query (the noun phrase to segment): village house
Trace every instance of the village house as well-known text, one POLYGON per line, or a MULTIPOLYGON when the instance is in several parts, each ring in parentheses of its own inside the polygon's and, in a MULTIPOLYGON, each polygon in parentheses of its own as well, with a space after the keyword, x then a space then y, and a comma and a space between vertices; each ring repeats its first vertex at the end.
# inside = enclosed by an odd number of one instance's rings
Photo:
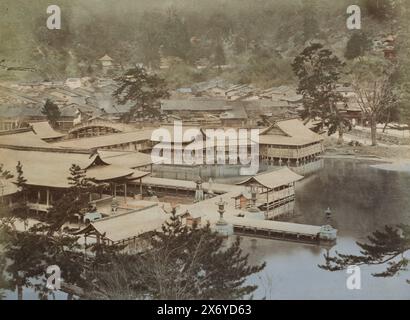
POLYGON ((103 113, 98 107, 98 101, 95 95, 95 91, 92 87, 71 88, 64 83, 58 84, 51 82, 42 82, 40 86, 18 86, 0 87, 0 102, 4 105, 0 113, 0 128, 7 130, 20 127, 27 123, 42 121, 46 120, 46 116, 42 113, 42 109, 46 100, 49 99, 59 106, 61 116, 57 121, 58 128, 62 130, 68 130, 73 124, 74 119, 77 117, 77 110, 83 113, 87 113, 93 116, 103 113))
POLYGON ((233 110, 226 111, 219 116, 224 127, 245 127, 248 122, 248 116, 244 107, 243 106, 239 106, 237 107, 231 109, 233 110))
POLYGON ((226 105, 226 101, 221 99, 193 98, 195 99, 187 99, 183 100, 179 99, 165 100, 161 102, 161 109, 164 114, 169 117, 171 116, 175 116, 184 121, 184 124, 189 125, 194 125, 205 126, 206 124, 221 126, 220 114, 226 111, 232 110, 232 107, 226 105))
POLYGON ((68 78, 65 83, 65 85, 69 87, 70 89, 74 89, 81 88, 82 84, 81 79, 79 78, 68 78))
POLYGON ((273 100, 274 101, 279 101, 287 97, 293 96, 297 94, 295 89, 288 86, 280 86, 278 87, 274 87, 267 89, 263 90, 257 94, 261 97, 260 98, 273 100))
POLYGON ((242 84, 244 85, 235 85, 229 88, 225 91, 225 99, 233 101, 238 100, 242 100, 251 96, 255 93, 255 89, 250 85, 242 84))
POLYGON ((113 61, 114 61, 111 57, 106 54, 104 56, 97 60, 100 62, 101 66, 102 69, 104 73, 106 73, 114 67, 114 65, 113 61))
POLYGON ((206 97, 225 98, 225 94, 226 90, 231 86, 224 80, 220 79, 214 79, 216 80, 212 80, 205 82, 197 83, 192 86, 192 93, 196 96, 206 97))

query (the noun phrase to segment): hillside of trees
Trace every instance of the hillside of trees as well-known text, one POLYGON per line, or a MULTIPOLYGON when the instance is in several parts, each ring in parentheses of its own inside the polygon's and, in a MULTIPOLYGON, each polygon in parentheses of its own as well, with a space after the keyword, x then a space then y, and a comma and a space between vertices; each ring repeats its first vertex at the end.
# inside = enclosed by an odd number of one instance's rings
POLYGON ((372 39, 386 35, 399 28, 402 22, 407 22, 404 2, 388 0, 361 0, 363 20, 360 37, 346 28, 346 9, 352 2, 348 0, 331 1, 327 0, 214 0, 210 1, 194 0, 103 0, 57 0, 52 3, 59 5, 62 11, 62 30, 48 30, 46 26, 48 1, 2 0, 0 6, 2 17, 0 24, 0 60, 5 59, 8 64, 34 67, 38 72, 14 73, 0 71, 0 79, 17 78, 61 79, 92 74, 95 70, 97 59, 107 54, 125 68, 141 63, 154 69, 159 69, 161 57, 174 57, 172 67, 163 73, 173 87, 180 86, 220 76, 235 83, 253 83, 260 86, 279 85, 294 82, 294 76, 290 65, 292 60, 310 40, 317 39, 322 41, 340 56, 344 56, 348 47, 352 54, 365 52, 364 39, 372 39), (203 69, 194 68, 198 63, 208 65, 203 69), (231 68, 219 68, 223 65, 231 68))

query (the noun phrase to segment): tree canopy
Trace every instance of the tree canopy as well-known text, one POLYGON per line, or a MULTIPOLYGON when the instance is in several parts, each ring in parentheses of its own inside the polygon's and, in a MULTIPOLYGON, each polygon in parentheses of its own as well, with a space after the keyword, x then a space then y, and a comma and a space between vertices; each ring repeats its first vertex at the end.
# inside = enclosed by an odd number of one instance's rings
POLYGON ((57 122, 60 118, 61 117, 61 113, 57 104, 56 104, 52 101, 49 99, 47 99, 41 111, 42 114, 46 116, 48 121, 49 121, 52 126, 56 126, 57 122))
POLYGON ((297 92, 303 96, 303 110, 300 116, 307 121, 317 119, 321 121, 316 129, 320 130, 327 127, 329 136, 337 131, 341 139, 345 130, 351 126, 350 122, 344 117, 339 108, 340 104, 345 102, 343 97, 336 89, 345 65, 332 51, 324 47, 321 43, 313 42, 304 49, 294 60, 292 64, 293 71, 299 80, 298 85, 297 92))
POLYGON ((346 45, 345 58, 348 60, 354 59, 358 57, 363 56, 371 47, 371 42, 370 40, 364 32, 353 32, 346 45))
POLYGON ((400 89, 397 85, 394 80, 396 73, 397 65, 386 60, 375 57, 369 57, 356 60, 352 67, 351 72, 352 82, 357 95, 357 100, 363 114, 369 122, 371 130, 372 145, 377 145, 377 123, 388 123, 399 119, 399 108, 401 96, 400 89))
POLYGON ((139 254, 127 255, 116 255, 105 264, 101 264, 94 269, 91 276, 95 280, 89 283, 93 285, 88 291, 91 297, 103 299, 117 299, 121 298, 132 299, 167 299, 176 300, 199 299, 239 299, 249 295, 255 290, 257 286, 245 284, 247 277, 262 270, 266 264, 250 266, 248 262, 248 256, 242 253, 239 238, 231 244, 226 244, 227 239, 222 238, 210 229, 209 225, 202 228, 189 228, 182 224, 181 217, 177 216, 174 211, 167 222, 163 226, 162 230, 149 235, 146 239, 146 245, 149 249, 139 254))
MULTIPOLYGON (((361 250, 361 255, 355 255, 336 252, 335 256, 325 256, 325 264, 319 266, 323 269, 333 271, 343 270, 352 265, 360 266, 361 265, 381 265, 386 267, 384 271, 373 274, 376 277, 392 277, 403 271, 408 271, 409 260, 405 255, 410 249, 410 226, 406 225, 401 225, 397 226, 386 226, 384 230, 376 231, 368 237, 367 243, 357 242, 361 250)), ((410 284, 410 280, 406 281, 410 284)))
POLYGON ((123 75, 115 79, 118 85, 118 87, 113 94, 117 102, 121 105, 130 104, 130 110, 124 114, 122 118, 124 122, 129 122, 133 120, 146 120, 159 119, 162 117, 160 108, 161 104, 160 99, 165 99, 169 98, 169 93, 165 81, 155 74, 148 73, 144 67, 137 67, 130 69, 123 75))

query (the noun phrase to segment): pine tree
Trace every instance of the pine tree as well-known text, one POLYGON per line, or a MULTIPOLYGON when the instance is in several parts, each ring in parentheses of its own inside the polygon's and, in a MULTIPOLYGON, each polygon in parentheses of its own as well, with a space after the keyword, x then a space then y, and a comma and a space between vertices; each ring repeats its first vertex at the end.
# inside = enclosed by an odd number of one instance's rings
MULTIPOLYGON (((48 222, 57 221, 61 224, 52 223, 48 224, 38 223, 23 232, 16 229, 14 225, 14 219, 9 219, 10 216, 22 217, 21 210, 0 216, 0 245, 2 249, 2 256, 0 260, 0 270, 2 271, 0 281, 0 289, 17 290, 19 300, 23 300, 23 288, 32 288, 39 294, 39 298, 43 298, 51 292, 46 286, 46 271, 48 266, 56 265, 61 267, 64 281, 73 285, 84 286, 85 280, 82 276, 87 263, 82 255, 78 241, 78 237, 69 236, 55 232, 68 217, 67 212, 79 207, 74 195, 79 193, 77 191, 69 190, 70 197, 66 196, 60 204, 64 203, 64 206, 56 207, 55 213, 60 213, 61 221, 56 217, 48 222)), ((26 190, 26 180, 23 175, 23 168, 20 161, 17 165, 17 184, 21 190, 26 190)), ((72 186, 77 189, 80 185, 84 192, 83 186, 88 185, 81 180, 86 179, 73 170, 73 178, 77 183, 72 186)), ((0 166, 0 173, 10 178, 10 174, 0 166)))
POLYGON ((42 114, 46 116, 48 121, 49 121, 52 126, 56 126, 57 122, 60 118, 61 117, 61 113, 57 105, 49 99, 47 99, 41 111, 42 114))
POLYGON ((85 279, 82 276, 86 263, 80 250, 80 246, 78 242, 78 237, 63 235, 55 235, 51 236, 44 232, 45 226, 36 225, 24 232, 17 231, 9 222, 1 220, 0 225, 2 237, 0 237, 0 245, 4 248, 3 253, 4 260, 0 260, 0 270, 3 270, 3 277, 1 285, 3 289, 13 290, 17 289, 19 301, 23 299, 23 288, 33 288, 38 294, 40 298, 45 296, 52 292, 46 285, 47 273, 46 275, 47 267, 51 265, 56 265, 61 267, 62 277, 65 282, 75 285, 84 286, 85 279))
POLYGON ((64 224, 74 218, 78 214, 84 214, 89 208, 89 194, 97 191, 99 187, 94 181, 86 176, 86 171, 82 169, 74 163, 70 168, 70 175, 68 178, 70 187, 58 200, 54 202, 52 207, 49 211, 47 217, 47 222, 50 223, 49 233, 52 234, 57 231, 59 231, 64 224))
POLYGON ((70 190, 75 192, 79 195, 91 189, 96 186, 92 179, 87 177, 86 170, 80 169, 82 168, 78 165, 74 164, 73 163, 69 170, 70 171, 70 175, 67 179, 69 180, 70 190))
POLYGON ((27 180, 24 178, 23 167, 20 161, 18 161, 16 168, 17 175, 17 179, 16 183, 18 187, 19 187, 21 191, 25 191, 26 190, 26 186, 27 180))
POLYGON ((160 99, 165 99, 169 98, 169 93, 165 81, 156 75, 147 73, 144 67, 135 67, 137 68, 130 69, 121 77, 115 79, 119 87, 113 94, 118 104, 123 105, 130 103, 132 104, 130 110, 123 115, 122 120, 126 122, 129 122, 136 119, 140 120, 161 119, 162 115, 160 109, 161 104, 160 99))
POLYGON ((0 164, 0 192, 1 190, 0 199, 0 218, 10 216, 9 208, 7 204, 5 203, 4 198, 4 189, 8 183, 12 183, 9 181, 15 176, 13 175, 12 175, 10 171, 4 169, 4 168, 3 164, 0 164))
POLYGON ((336 87, 343 71, 344 63, 328 49, 324 48, 322 44, 318 43, 312 43, 301 52, 294 60, 292 64, 293 70, 299 81, 297 92, 303 95, 303 105, 304 109, 301 114, 303 119, 307 121, 315 119, 320 120, 317 130, 327 127, 329 136, 337 131, 339 134, 339 142, 343 142, 343 135, 345 131, 351 127, 351 123, 343 116, 338 107, 340 103, 344 103, 344 99, 341 94, 336 91, 336 87))
POLYGON ((14 177, 11 173, 10 171, 4 169, 4 165, 2 164, 0 164, 0 178, 6 180, 8 180, 14 177))
POLYGON ((348 41, 346 47, 345 57, 346 59, 351 60, 364 55, 366 51, 370 49, 371 42, 370 41, 366 34, 362 32, 354 32, 351 37, 348 41))
POLYGON ((16 184, 18 188, 18 192, 15 198, 16 198, 17 205, 13 206, 12 214, 21 219, 25 219, 27 218, 29 213, 29 209, 27 205, 27 181, 25 177, 24 176, 23 167, 20 161, 17 162, 16 168, 17 176, 16 180, 16 184))
MULTIPOLYGON (((326 263, 318 267, 330 271, 344 270, 351 265, 361 266, 362 265, 381 265, 386 266, 385 271, 374 273, 373 276, 378 277, 391 277, 396 275, 400 272, 406 271, 410 261, 405 254, 410 251, 410 226, 406 225, 400 225, 396 227, 386 226, 383 231, 375 231, 368 239, 367 243, 356 242, 360 249, 361 255, 342 254, 336 251, 336 256, 325 256, 326 263)), ((410 280, 406 281, 410 284, 410 280)))

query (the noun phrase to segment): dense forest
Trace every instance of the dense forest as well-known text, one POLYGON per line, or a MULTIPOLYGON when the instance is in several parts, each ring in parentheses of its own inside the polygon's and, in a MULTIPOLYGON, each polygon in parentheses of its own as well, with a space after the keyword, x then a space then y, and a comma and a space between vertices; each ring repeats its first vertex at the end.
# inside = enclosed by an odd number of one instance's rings
POLYGON ((294 78, 290 65, 292 60, 309 40, 316 39, 321 40, 340 56, 346 55, 346 47, 363 54, 366 48, 362 48, 363 38, 372 39, 390 34, 393 29, 399 29, 407 14, 401 1, 383 0, 360 0, 363 18, 360 35, 346 28, 346 9, 351 4, 351 0, 214 0, 210 1, 196 0, 57 0, 52 3, 60 6, 62 13, 62 30, 48 30, 46 26, 48 0, 1 0, 0 7, 2 17, 0 24, 0 60, 5 59, 10 65, 22 65, 36 68, 36 73, 0 73, 2 79, 19 76, 25 78, 59 79, 93 74, 97 60, 106 53, 124 68, 140 63, 155 69, 160 68, 160 57, 173 57, 173 63, 164 75, 172 85, 178 86, 219 76, 236 83, 253 83, 260 86, 278 85, 293 82, 294 78), (201 69, 195 68, 199 63, 210 67, 201 69), (225 70, 219 66, 231 66, 225 70))

